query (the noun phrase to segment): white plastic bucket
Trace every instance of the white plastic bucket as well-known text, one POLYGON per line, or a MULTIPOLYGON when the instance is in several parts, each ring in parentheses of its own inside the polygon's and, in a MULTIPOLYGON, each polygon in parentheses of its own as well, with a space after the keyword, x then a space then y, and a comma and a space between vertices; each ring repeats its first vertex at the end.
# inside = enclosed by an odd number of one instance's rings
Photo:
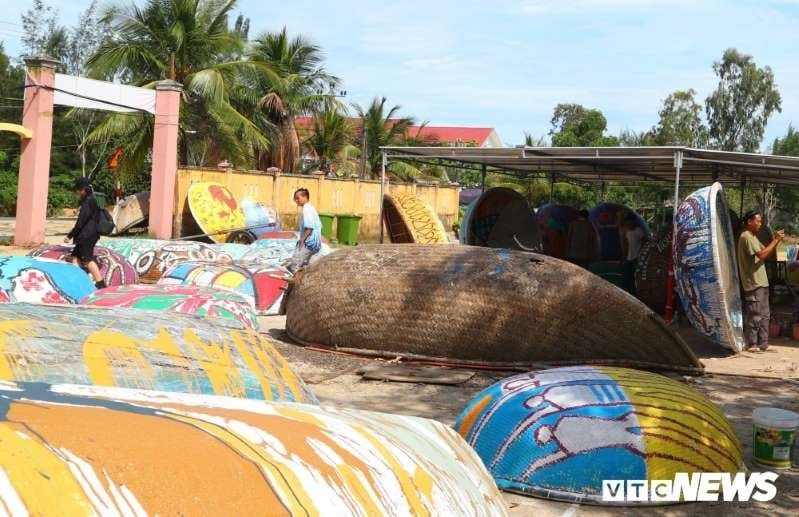
POLYGON ((760 465, 774 469, 785 469, 790 468, 797 431, 799 427, 799 414, 778 408, 766 407, 761 407, 754 410, 752 416, 754 429, 753 440, 753 453, 754 461, 760 465))

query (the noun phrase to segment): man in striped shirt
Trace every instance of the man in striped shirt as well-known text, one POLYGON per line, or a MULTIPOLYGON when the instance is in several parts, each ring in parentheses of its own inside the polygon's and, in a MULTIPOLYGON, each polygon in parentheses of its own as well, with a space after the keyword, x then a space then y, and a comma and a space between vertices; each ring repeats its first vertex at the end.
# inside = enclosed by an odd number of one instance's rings
POLYGON ((312 257, 321 250, 322 240, 321 232, 322 228, 322 224, 317 211, 310 202, 310 195, 308 189, 304 188, 300 188, 294 192, 294 201, 302 210, 299 223, 300 229, 300 235, 297 247, 287 266, 292 273, 296 273, 300 269, 308 265, 312 257))

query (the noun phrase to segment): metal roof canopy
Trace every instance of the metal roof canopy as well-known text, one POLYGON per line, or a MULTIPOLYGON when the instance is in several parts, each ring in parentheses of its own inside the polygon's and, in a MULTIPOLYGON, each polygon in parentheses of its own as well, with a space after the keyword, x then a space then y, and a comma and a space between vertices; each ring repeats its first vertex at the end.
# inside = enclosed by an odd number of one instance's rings
POLYGON ((678 146, 662 147, 526 147, 504 148, 436 147, 382 147, 387 160, 399 160, 435 164, 447 162, 457 165, 498 169, 506 174, 524 177, 557 175, 568 181, 590 183, 609 181, 637 181, 667 183, 709 184, 715 181, 729 184, 754 183, 766 183, 799 187, 799 158, 759 154, 696 149, 678 146))

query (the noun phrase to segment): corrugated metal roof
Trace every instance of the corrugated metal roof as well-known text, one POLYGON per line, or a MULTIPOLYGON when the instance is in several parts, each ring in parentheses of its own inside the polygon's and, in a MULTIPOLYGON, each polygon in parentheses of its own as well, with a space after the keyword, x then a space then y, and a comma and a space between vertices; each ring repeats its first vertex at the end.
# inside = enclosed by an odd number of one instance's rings
POLYGON ((549 177, 554 174, 568 180, 579 182, 623 181, 674 183, 676 179, 675 163, 678 156, 682 157, 680 184, 707 184, 713 181, 738 184, 742 181, 799 186, 799 158, 749 153, 719 151, 672 146, 668 147, 532 147, 500 148, 426 147, 384 147, 389 159, 434 163, 447 162, 499 170, 512 175, 526 177, 534 176, 549 177))

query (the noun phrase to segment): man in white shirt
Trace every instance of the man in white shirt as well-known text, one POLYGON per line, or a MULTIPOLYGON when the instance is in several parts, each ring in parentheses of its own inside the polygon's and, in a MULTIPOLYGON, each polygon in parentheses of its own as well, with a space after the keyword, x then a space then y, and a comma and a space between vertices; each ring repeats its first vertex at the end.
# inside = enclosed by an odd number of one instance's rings
POLYGON ((635 273, 637 266, 637 261, 642 247, 646 239, 646 235, 633 214, 628 214, 625 218, 623 224, 623 232, 622 247, 624 256, 623 269, 623 286, 631 295, 636 295, 635 280, 635 273))
POLYGON ((294 192, 294 201, 302 210, 299 223, 300 229, 299 239, 296 250, 288 262, 287 267, 292 273, 296 273, 300 269, 308 265, 312 257, 321 250, 322 240, 321 236, 322 224, 317 211, 310 202, 310 195, 308 189, 300 188, 294 192))

